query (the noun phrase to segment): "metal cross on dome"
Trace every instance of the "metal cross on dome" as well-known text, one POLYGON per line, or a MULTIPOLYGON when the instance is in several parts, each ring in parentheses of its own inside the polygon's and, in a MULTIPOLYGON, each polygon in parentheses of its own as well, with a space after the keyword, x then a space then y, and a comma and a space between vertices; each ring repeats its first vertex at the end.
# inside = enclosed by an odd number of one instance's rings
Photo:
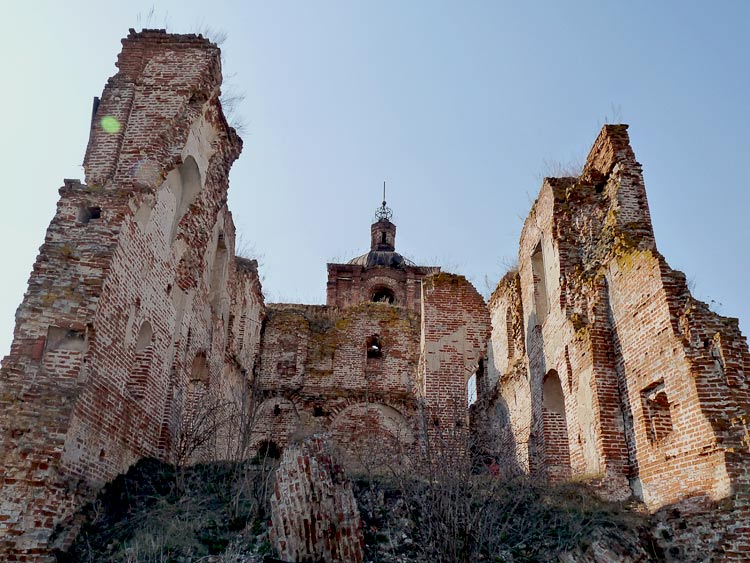
POLYGON ((375 217, 377 221, 385 220, 389 221, 392 217, 393 213, 391 209, 386 205, 386 199, 385 180, 383 183, 383 198, 382 205, 376 211, 375 217))

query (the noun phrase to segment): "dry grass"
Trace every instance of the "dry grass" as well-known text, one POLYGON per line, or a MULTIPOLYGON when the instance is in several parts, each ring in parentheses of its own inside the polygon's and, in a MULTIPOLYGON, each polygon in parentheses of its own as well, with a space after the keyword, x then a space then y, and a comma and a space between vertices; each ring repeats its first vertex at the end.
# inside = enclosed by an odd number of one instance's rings
POLYGON ((271 549, 267 539, 267 505, 258 502, 253 486, 263 482, 272 466, 257 459, 245 463, 225 464, 208 464, 179 468, 153 460, 143 460, 105 487, 96 500, 83 508, 84 525, 68 552, 58 554, 58 563, 153 563, 213 561, 231 561, 265 553, 271 549))

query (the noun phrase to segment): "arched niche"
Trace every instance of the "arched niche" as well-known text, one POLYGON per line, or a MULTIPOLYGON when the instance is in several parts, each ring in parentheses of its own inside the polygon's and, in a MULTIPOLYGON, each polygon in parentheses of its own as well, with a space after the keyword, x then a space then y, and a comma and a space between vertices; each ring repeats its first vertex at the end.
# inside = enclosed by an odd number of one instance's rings
POLYGON ((549 300, 547 288, 546 272, 543 247, 541 239, 535 248, 531 257, 534 291, 534 305, 536 316, 536 325, 542 325, 549 311, 549 300))
POLYGON ((196 199, 202 187, 202 181, 199 168, 195 160, 192 156, 187 156, 184 161, 176 170, 176 176, 171 183, 175 198, 175 212, 171 234, 171 241, 174 241, 178 232, 178 227, 180 222, 185 215, 191 205, 196 199))
POLYGON ((568 427, 565 405, 565 400, 561 382, 558 373, 553 369, 548 372, 543 380, 542 391, 542 414, 544 445, 544 465, 551 480, 558 481, 569 478, 571 474, 571 466, 568 427))
POLYGON ((136 354, 143 352, 147 347, 151 345, 153 337, 153 330, 151 325, 148 321, 144 321, 141 326, 138 333, 136 340, 135 349, 136 354))
POLYGON ((212 314, 220 318, 222 311, 222 300, 226 297, 228 300, 227 287, 229 252, 226 245, 224 233, 220 231, 217 236, 217 240, 214 251, 213 263, 211 268, 209 290, 209 298, 212 314))
POLYGON ((334 442, 340 452, 345 463, 350 470, 357 472, 382 472, 395 465, 406 462, 410 456, 414 454, 414 435, 407 421, 399 411, 387 405, 376 403, 357 403, 347 407, 336 415, 330 426, 330 432, 334 442))
POLYGON ((127 383, 126 388, 131 395, 136 398, 142 398, 146 393, 151 377, 151 372, 154 354, 153 341, 153 329, 149 321, 143 321, 140 327, 134 343, 134 354, 127 383))
POLYGON ((251 412, 250 434, 250 453, 257 452, 263 442, 273 441, 281 451, 288 444, 291 436, 298 432, 300 425, 300 418, 296 406, 291 400, 281 397, 272 397, 250 408, 251 412))
POLYGON ((191 368, 190 381, 193 385, 201 385, 208 388, 210 382, 209 380, 210 374, 207 361, 206 352, 198 352, 194 358, 191 368))

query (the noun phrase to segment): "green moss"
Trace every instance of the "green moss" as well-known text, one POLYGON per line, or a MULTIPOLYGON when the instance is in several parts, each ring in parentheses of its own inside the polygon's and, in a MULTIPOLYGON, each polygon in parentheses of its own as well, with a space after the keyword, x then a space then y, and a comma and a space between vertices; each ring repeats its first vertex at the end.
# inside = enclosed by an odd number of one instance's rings
POLYGON ((334 325, 336 330, 341 331, 348 329, 351 324, 351 319, 347 317, 344 317, 336 321, 335 325, 334 325))
POLYGON ((623 246, 618 248, 618 252, 614 255, 621 272, 627 272, 633 269, 636 263, 643 262, 653 258, 653 253, 649 250, 639 250, 623 246))
POLYGON ((582 315, 578 313, 573 313, 568 317, 573 326, 576 332, 581 330, 586 327, 586 322, 582 315))

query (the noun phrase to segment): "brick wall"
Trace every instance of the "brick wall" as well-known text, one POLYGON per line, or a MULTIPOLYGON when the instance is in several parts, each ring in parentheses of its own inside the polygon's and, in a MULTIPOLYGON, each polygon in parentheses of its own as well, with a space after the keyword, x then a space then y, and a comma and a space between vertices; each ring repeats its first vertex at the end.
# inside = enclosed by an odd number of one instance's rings
MULTIPOLYGON (((241 151, 241 141, 225 122, 218 99, 220 80, 219 50, 203 38, 148 31, 124 39, 118 74, 109 81, 94 119, 85 162, 86 184, 67 179, 17 316, 13 345, 0 370, 2 461, 0 497, 0 554, 5 560, 48 561, 50 544, 64 545, 76 530, 70 514, 100 486, 145 455, 172 461, 184 451, 206 404, 239 404, 258 350, 263 303, 255 263, 233 257, 234 227, 226 203, 228 169, 241 151)), ((191 448, 190 457, 231 457, 237 438, 221 429, 200 450, 191 448)))
POLYGON ((440 271, 439 267, 418 266, 402 256, 395 251, 395 242, 396 226, 388 220, 382 219, 371 224, 371 249, 369 253, 353 259, 345 264, 328 263, 327 267, 328 273, 326 305, 343 308, 377 300, 386 300, 391 303, 407 309, 416 314, 420 314, 421 304, 421 280, 427 275, 440 271))
POLYGON ((448 449, 458 448, 469 440, 468 400, 467 383, 474 374, 477 379, 477 386, 482 387, 482 379, 488 377, 482 367, 486 357, 486 347, 490 332, 490 320, 484 300, 475 289, 463 276, 439 272, 425 278, 422 284, 422 324, 420 368, 417 379, 416 393, 423 401, 425 408, 427 434, 441 440, 433 440, 434 445, 443 440, 448 445, 448 449))
MULTIPOLYGON (((492 367, 497 373, 498 387, 488 389, 476 418, 516 445, 516 462, 528 451, 529 469, 556 478, 568 475, 596 477, 603 493, 616 498, 640 496, 651 510, 679 508, 693 517, 716 509, 715 501, 728 502, 727 514, 746 516, 747 467, 750 454, 746 434, 748 415, 748 347, 735 319, 720 317, 689 295, 683 274, 671 270, 655 245, 641 169, 630 148, 626 126, 605 126, 594 144, 580 178, 546 178, 521 234, 518 273, 502 279, 489 304, 492 323, 492 367), (515 336, 521 330, 525 343, 521 344, 515 336)), ((728 561, 749 541, 746 527, 735 527, 715 541, 728 561)), ((675 538, 687 534, 677 528, 675 538)))
POLYGON ((421 305, 421 279, 440 268, 428 267, 407 266, 403 268, 395 268, 383 267, 367 268, 354 264, 328 264, 327 305, 344 308, 365 302, 372 301, 374 295, 379 289, 388 288, 393 294, 395 303, 406 308, 415 313, 419 313, 421 305))
MULTIPOLYGON (((594 143, 580 178, 546 178, 521 234, 518 269, 503 278, 488 305, 465 278, 410 263, 395 252, 395 225, 384 219, 371 227, 371 252, 346 264, 328 264, 327 306, 263 303, 256 262, 234 256, 235 231, 226 202, 230 168, 243 144, 224 118, 218 96, 221 80, 219 48, 201 37, 152 31, 130 32, 94 117, 84 163, 86 182, 67 180, 17 314, 13 345, 0 370, 0 535, 0 557, 13 561, 49 561, 51 546, 64 546, 75 532, 74 511, 105 483, 144 455, 177 462, 246 457, 259 449, 274 454, 324 430, 349 469, 373 471, 429 451, 422 439, 447 445, 447 452, 470 451, 509 474, 525 470, 554 479, 591 477, 604 494, 613 498, 640 497, 657 516, 676 559, 692 556, 696 540, 724 561, 738 561, 750 550, 749 503, 750 352, 736 320, 719 316, 691 297, 681 273, 671 270, 655 245, 641 169, 630 147, 626 125, 606 125, 594 143), (478 402, 468 409, 467 382, 475 376, 478 402), (379 291, 394 303, 371 302, 379 291)), ((316 449, 289 461, 289 483, 300 476, 294 464, 322 463, 319 483, 305 472, 310 490, 326 487, 333 467, 316 449)), ((323 546, 332 557, 355 557, 354 527, 339 546, 323 546)), ((303 536, 324 542, 308 521, 303 536)), ((282 551, 298 540, 278 540, 282 551)))
POLYGON ((272 439, 281 449, 292 441, 317 432, 330 431, 334 442, 344 450, 342 461, 361 469, 361 454, 367 451, 369 463, 373 461, 373 446, 397 453, 407 449, 414 439, 414 417, 416 402, 412 389, 419 356, 419 317, 402 307, 381 303, 364 303, 344 309, 326 306, 275 304, 269 306, 264 326, 259 369, 256 382, 264 402, 254 432, 254 444, 272 439))
POLYGON ((483 450, 487 463, 496 463, 506 475, 528 472, 530 468, 531 420, 531 400, 527 371, 520 278, 518 271, 514 269, 507 273, 499 283, 487 304, 491 317, 491 335, 488 345, 488 360, 487 364, 488 384, 472 411, 472 427, 482 436, 483 450))

